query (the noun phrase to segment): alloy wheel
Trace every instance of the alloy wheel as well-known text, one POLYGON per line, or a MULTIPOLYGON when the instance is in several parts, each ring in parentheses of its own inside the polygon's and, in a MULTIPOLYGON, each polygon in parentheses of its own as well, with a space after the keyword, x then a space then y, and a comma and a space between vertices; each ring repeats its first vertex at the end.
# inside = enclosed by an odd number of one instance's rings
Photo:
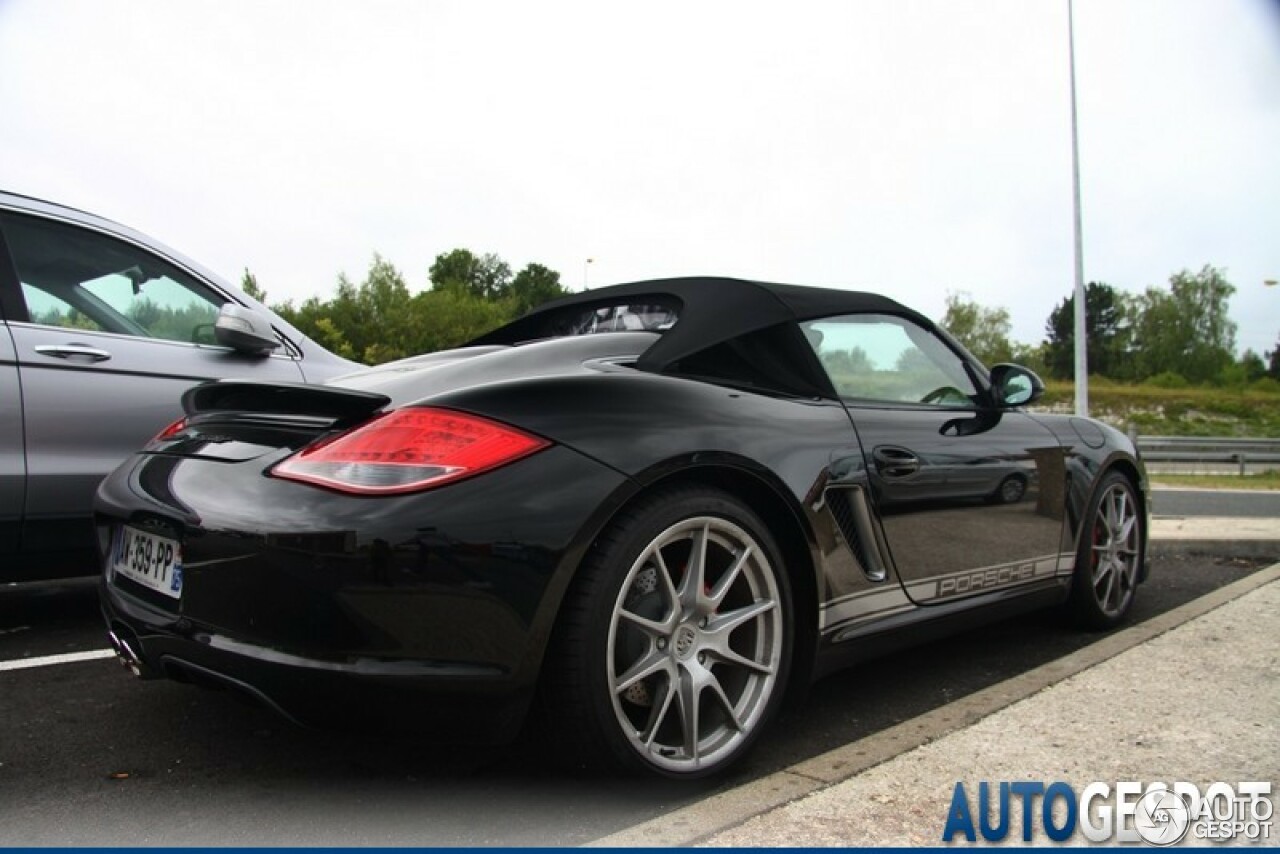
POLYGON ((1117 618, 1125 613, 1134 594, 1138 575, 1140 528, 1138 506, 1128 486, 1121 481, 1109 485, 1099 501, 1093 522, 1090 566, 1093 595, 1100 611, 1109 618, 1117 618))
POLYGON ((616 721, 629 744, 646 761, 668 773, 685 774, 712 767, 733 754, 761 723, 778 683, 783 649, 784 615, 775 571, 763 547, 744 529, 724 518, 701 516, 680 521, 660 533, 640 553, 627 574, 614 605, 608 632, 607 668, 610 697, 616 721))

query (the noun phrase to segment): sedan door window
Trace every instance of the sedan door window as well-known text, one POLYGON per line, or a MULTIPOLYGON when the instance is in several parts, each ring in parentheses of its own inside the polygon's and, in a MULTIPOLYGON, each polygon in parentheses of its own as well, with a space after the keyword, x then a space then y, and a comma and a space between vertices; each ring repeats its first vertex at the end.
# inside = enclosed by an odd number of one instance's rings
POLYGON ((3 214, 2 219, 32 324, 105 332, 189 343, 214 344, 213 325, 224 299, 171 264, 114 239, 85 230, 33 218, 3 214))

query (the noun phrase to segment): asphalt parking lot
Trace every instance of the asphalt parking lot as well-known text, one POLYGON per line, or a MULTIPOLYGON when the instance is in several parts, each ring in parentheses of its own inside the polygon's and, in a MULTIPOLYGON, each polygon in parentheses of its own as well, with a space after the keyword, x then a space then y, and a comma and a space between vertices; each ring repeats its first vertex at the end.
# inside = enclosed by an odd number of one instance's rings
MULTIPOLYGON (((225 695, 165 682, 138 682, 109 659, 0 672, 0 845, 235 845, 274 844, 567 845, 587 842, 891 726, 1078 649, 1096 639, 1046 615, 1033 615, 885 658, 821 681, 802 705, 787 712, 755 752, 727 778, 694 784, 584 776, 555 764, 555 748, 529 736, 506 748, 479 749, 451 744, 448 733, 433 733, 434 740, 409 745, 370 734, 329 734, 301 730, 225 695)), ((0 588, 0 661, 103 648, 95 593, 91 584, 0 588)), ((1160 554, 1135 606, 1134 621, 1143 621, 1255 571, 1269 560, 1160 554)))

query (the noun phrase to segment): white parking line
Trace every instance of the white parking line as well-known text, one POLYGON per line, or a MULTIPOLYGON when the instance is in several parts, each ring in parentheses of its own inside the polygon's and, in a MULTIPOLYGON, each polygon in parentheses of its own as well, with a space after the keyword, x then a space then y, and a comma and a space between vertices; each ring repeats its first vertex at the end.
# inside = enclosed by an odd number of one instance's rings
POLYGON ((0 661, 0 671, 9 671, 85 661, 112 658, 116 654, 110 649, 100 649, 73 653, 0 661))

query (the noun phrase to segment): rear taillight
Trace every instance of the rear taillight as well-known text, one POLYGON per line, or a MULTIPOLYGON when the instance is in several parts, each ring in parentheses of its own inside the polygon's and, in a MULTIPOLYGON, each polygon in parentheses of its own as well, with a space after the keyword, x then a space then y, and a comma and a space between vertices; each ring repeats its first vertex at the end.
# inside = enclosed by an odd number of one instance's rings
POLYGON ((184 431, 189 423, 185 416, 176 420, 167 426, 150 441, 155 442, 162 442, 171 439, 184 431))
POLYGON ((510 427, 473 415, 433 408, 406 408, 379 416, 349 432, 312 444, 276 466, 271 473, 277 477, 314 484, 352 494, 371 495, 405 493, 442 485, 507 464, 547 447, 551 443, 510 427))

